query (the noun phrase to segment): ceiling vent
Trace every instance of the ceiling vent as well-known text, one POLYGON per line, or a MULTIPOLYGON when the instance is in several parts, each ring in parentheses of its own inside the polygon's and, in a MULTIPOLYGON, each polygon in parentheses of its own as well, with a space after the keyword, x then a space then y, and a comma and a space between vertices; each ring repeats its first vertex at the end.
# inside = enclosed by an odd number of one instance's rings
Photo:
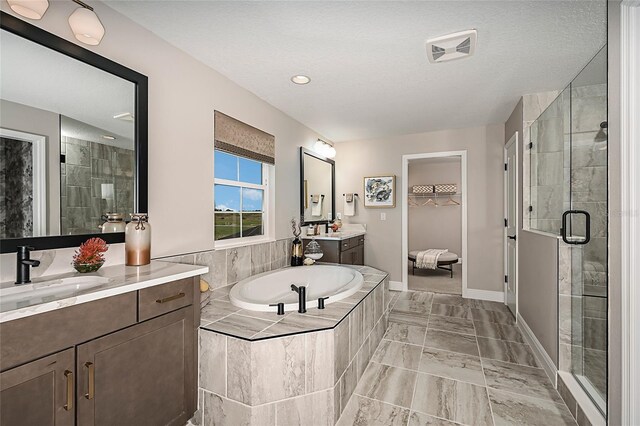
POLYGON ((477 31, 472 29, 434 38, 427 40, 426 45, 428 58, 431 63, 436 63, 454 60, 464 58, 470 56, 474 53, 477 39, 477 31))

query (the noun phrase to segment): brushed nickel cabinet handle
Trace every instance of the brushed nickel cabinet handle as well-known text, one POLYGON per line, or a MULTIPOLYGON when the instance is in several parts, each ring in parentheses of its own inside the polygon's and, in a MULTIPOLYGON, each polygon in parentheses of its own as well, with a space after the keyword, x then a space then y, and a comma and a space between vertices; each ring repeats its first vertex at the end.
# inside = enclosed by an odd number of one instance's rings
POLYGON ((185 296, 185 294, 186 293, 182 292, 175 295, 165 298, 156 300, 156 303, 160 303, 160 304, 168 302, 179 299, 185 296))
POLYGON ((87 362, 83 365, 88 368, 88 392, 89 393, 85 394, 85 398, 89 400, 93 399, 95 395, 95 366, 92 362, 87 362))
POLYGON ((66 394, 67 402, 64 406, 65 411, 71 411, 73 408, 74 389, 74 385, 73 372, 67 370, 63 373, 66 379, 66 394))

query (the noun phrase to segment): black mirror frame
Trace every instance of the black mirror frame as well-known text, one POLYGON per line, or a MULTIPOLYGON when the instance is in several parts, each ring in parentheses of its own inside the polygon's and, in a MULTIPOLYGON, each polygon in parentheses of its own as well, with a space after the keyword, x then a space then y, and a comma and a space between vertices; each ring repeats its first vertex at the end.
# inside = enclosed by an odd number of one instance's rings
MULTIPOLYGON (((0 11, 0 29, 9 32, 119 77, 134 83, 136 88, 135 109, 135 150, 136 162, 134 195, 136 212, 148 212, 148 80, 146 76, 35 26, 24 21, 8 13, 0 11)), ((100 237, 108 243, 124 243, 124 232, 120 233, 100 233, 4 239, 0 240, 0 253, 8 253, 15 252, 18 246, 31 246, 38 250, 44 250, 79 246, 83 242, 92 237, 100 237)))
POLYGON ((332 219, 334 219, 336 214, 335 179, 335 161, 303 147, 300 147, 300 208, 301 226, 312 224, 323 224, 332 222, 328 220, 308 221, 304 220, 305 204, 304 171, 304 156, 307 155, 311 156, 319 160, 329 163, 331 166, 331 179, 332 183, 331 204, 332 219))

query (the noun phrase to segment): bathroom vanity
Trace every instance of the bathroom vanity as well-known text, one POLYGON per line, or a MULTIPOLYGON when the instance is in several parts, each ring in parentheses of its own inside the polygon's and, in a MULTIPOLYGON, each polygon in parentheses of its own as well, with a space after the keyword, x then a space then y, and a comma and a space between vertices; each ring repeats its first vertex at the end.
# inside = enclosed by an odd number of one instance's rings
MULTIPOLYGON (((184 425, 196 410, 197 374, 197 330, 200 320, 199 275, 208 271, 205 267, 155 262, 143 267, 111 266, 85 277, 92 283, 84 289, 80 283, 70 295, 67 288, 59 294, 44 291, 55 286, 65 287, 65 279, 81 278, 77 273, 34 280, 34 288, 21 297, 9 292, 0 312, 0 425, 73 425, 114 424, 184 425)), ((0 291, 14 290, 5 283, 0 291)))
POLYGON ((334 263, 356 265, 364 265, 364 251, 365 231, 341 231, 343 232, 333 233, 315 236, 303 236, 303 250, 313 237, 318 242, 323 252, 323 256, 320 261, 328 263, 334 263))

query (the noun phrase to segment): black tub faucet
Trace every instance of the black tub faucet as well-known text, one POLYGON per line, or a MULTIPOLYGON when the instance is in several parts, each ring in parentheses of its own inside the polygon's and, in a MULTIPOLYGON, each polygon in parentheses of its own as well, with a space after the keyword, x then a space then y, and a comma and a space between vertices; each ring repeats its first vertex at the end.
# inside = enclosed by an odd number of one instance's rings
POLYGON ((18 246, 17 249, 16 278, 15 284, 19 285, 22 284, 26 284, 31 282, 30 277, 30 267, 37 267, 40 265, 40 261, 30 259, 30 252, 35 248, 27 246, 18 246))
POLYGON ((299 303, 299 307, 298 312, 301 313, 305 313, 306 311, 306 287, 304 286, 297 286, 293 284, 291 286, 291 290, 297 292, 298 294, 299 303))

